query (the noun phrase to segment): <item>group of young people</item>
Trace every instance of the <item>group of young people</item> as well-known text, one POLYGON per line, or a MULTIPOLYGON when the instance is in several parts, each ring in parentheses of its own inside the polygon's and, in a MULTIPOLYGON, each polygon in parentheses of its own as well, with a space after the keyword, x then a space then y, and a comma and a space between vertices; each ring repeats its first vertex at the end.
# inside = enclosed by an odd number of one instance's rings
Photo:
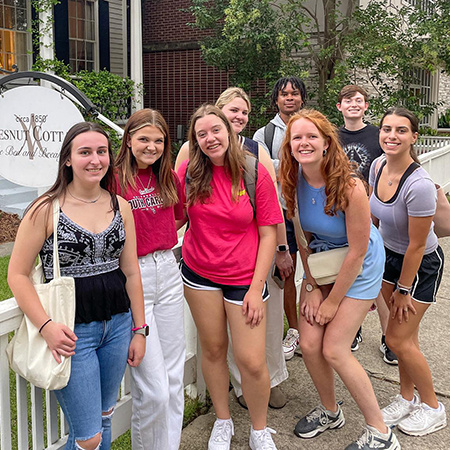
MULTIPOLYGON (((335 397, 333 370, 338 373, 363 414, 367 426, 363 435, 346 449, 401 449, 391 425, 411 435, 425 435, 446 426, 445 407, 437 400, 427 362, 419 349, 418 332, 421 319, 435 298, 443 267, 443 255, 432 227, 437 194, 432 180, 417 162, 413 147, 418 135, 418 118, 403 108, 389 109, 381 120, 378 141, 383 154, 367 165, 365 152, 355 151, 369 176, 369 193, 344 151, 337 128, 319 111, 303 108, 307 96, 303 82, 294 76, 278 80, 271 98, 278 112, 273 125, 257 131, 253 140, 239 136, 247 123, 251 107, 249 98, 240 88, 228 88, 214 104, 201 105, 191 118, 188 141, 177 156, 176 171, 172 170, 169 129, 161 113, 147 108, 137 112, 127 121, 119 154, 114 158, 109 137, 100 126, 88 122, 75 125, 67 134, 61 150, 57 180, 50 190, 31 204, 22 221, 10 262, 8 281, 20 307, 40 331, 58 362, 61 357, 72 357, 72 371, 68 385, 56 393, 70 428, 66 449, 110 449, 111 420, 120 383, 127 363, 132 367, 132 449, 176 450, 180 443, 183 412, 183 372, 185 356, 183 317, 184 297, 190 306, 201 344, 202 371, 217 415, 208 444, 209 450, 229 449, 234 430, 229 407, 229 372, 239 403, 248 409, 251 422, 249 445, 252 450, 276 448, 272 429, 267 426, 267 406, 282 407, 287 400, 278 385, 288 377, 285 360, 291 358, 298 343, 321 402, 298 422, 293 433, 302 438, 313 438, 323 431, 345 425, 344 414, 335 397), (400 371, 400 392, 392 403, 381 410, 366 372, 352 354, 352 343, 367 313, 374 303, 385 308, 382 345, 395 355, 400 371), (53 237, 56 232, 62 274, 76 278, 76 316, 74 332, 50 319, 40 304, 29 277, 38 254, 42 259, 47 280, 52 279, 53 237), (318 286, 308 267, 308 254, 348 245, 348 252, 334 284, 318 286), (297 249, 304 267, 298 318, 293 273, 297 249), (271 277, 276 268, 285 282, 284 301, 291 330, 283 343, 283 292, 271 277), (171 250, 177 241, 177 230, 187 222, 180 270, 171 250), (310 248, 297 247, 292 221, 297 211, 310 248), (58 198, 61 211, 57 229, 53 230, 52 203, 58 198)), ((337 105, 357 124, 368 106, 365 90, 347 85, 337 105)))

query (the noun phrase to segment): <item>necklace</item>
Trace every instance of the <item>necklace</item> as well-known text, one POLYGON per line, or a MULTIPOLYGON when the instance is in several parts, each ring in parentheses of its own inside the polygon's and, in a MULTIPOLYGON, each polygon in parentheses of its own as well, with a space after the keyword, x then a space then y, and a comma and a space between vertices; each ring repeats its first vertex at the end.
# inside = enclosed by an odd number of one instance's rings
POLYGON ((100 198, 102 194, 102 191, 100 191, 100 193, 98 197, 96 199, 92 200, 85 200, 77 197, 72 194, 68 188, 67 189, 67 190, 70 196, 77 200, 87 204, 92 204, 97 202, 100 198))
POLYGON ((145 187, 140 178, 138 174, 137 177, 137 178, 139 182, 142 187, 142 190, 138 190, 141 195, 147 194, 153 192, 155 188, 150 186, 152 179, 153 172, 151 172, 147 186, 145 187))

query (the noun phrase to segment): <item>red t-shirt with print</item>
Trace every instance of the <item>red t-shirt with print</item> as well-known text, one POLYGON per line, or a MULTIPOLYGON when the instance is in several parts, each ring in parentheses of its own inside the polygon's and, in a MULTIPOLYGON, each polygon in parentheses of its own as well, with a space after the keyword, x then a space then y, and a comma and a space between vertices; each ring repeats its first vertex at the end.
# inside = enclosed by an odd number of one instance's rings
MULTIPOLYGON (((213 174, 211 183, 212 194, 205 204, 197 203, 187 208, 189 227, 184 238, 182 251, 183 259, 188 267, 198 274, 216 283, 232 285, 247 285, 251 284, 256 263, 259 241, 258 226, 264 226, 277 224, 283 221, 274 184, 268 172, 262 165, 258 163, 258 178, 256 188, 256 219, 248 196, 245 191, 243 180, 241 186, 241 194, 237 202, 233 201, 231 194, 231 179, 227 175, 223 166, 213 166, 213 174)), ((187 160, 179 168, 178 173, 182 188, 183 201, 186 202, 185 177, 187 160)))
POLYGON ((155 251, 171 249, 178 241, 175 220, 179 220, 183 218, 183 207, 180 182, 175 172, 172 171, 176 184, 179 201, 175 206, 166 207, 160 194, 160 188, 155 176, 152 175, 151 166, 146 169, 139 169, 137 176, 135 189, 129 187, 127 192, 121 192, 118 181, 117 184, 118 194, 125 198, 130 204, 134 218, 136 231, 137 249, 138 256, 144 256, 155 251))

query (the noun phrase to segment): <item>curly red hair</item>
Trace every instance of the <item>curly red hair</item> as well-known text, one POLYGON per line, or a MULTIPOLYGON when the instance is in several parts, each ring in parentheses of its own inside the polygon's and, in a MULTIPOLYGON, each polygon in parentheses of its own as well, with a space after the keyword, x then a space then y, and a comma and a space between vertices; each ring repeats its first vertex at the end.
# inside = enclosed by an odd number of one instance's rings
POLYGON ((286 202, 288 217, 294 217, 296 192, 299 167, 299 162, 291 155, 291 131, 293 123, 302 118, 310 121, 315 125, 323 138, 330 143, 322 162, 321 168, 321 172, 325 182, 326 203, 324 207, 324 213, 330 216, 336 215, 339 210, 344 211, 348 204, 347 190, 349 186, 355 186, 355 182, 349 161, 339 142, 337 129, 321 112, 311 109, 304 109, 293 115, 289 120, 281 149, 281 163, 278 176, 281 183, 282 190, 282 194, 286 202))

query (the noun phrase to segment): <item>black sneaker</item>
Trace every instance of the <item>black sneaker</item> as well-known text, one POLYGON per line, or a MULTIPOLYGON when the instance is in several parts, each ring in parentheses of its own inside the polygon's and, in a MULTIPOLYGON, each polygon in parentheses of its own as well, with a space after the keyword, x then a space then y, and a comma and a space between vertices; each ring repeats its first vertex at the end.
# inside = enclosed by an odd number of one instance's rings
POLYGON ((351 347, 351 351, 353 352, 358 350, 359 348, 359 343, 361 343, 363 339, 362 338, 362 328, 360 327, 352 343, 351 347))
POLYGON ((340 428, 344 426, 345 420, 342 410, 338 404, 338 410, 335 417, 330 416, 322 405, 319 405, 311 411, 297 423, 294 432, 298 437, 307 439, 314 437, 328 429, 340 428))
POLYGON ((389 434, 387 439, 382 438, 377 430, 373 427, 367 426, 367 427, 364 433, 358 440, 347 446, 345 450, 368 450, 372 449, 387 450, 400 450, 401 448, 400 444, 397 439, 395 435, 390 428, 388 428, 389 434))
POLYGON ((396 356, 389 348, 386 344, 385 341, 385 337, 383 334, 380 347, 380 351, 383 355, 383 359, 387 364, 392 365, 398 365, 398 360, 396 356))

